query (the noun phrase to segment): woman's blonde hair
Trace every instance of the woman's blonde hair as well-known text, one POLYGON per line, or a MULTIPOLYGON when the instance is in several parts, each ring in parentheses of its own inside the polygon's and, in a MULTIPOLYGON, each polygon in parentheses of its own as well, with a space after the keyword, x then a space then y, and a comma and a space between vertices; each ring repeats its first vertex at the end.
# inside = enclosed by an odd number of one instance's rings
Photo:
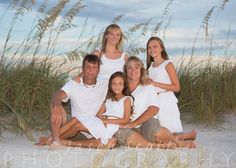
POLYGON ((146 45, 146 55, 147 55, 146 59, 146 63, 147 69, 150 67, 151 63, 152 62, 154 61, 152 56, 148 54, 148 46, 150 42, 155 40, 159 42, 162 49, 161 56, 164 60, 168 60, 169 58, 165 48, 164 44, 160 38, 158 37, 151 37, 148 41, 146 45))
POLYGON ((140 68, 141 73, 140 80, 140 84, 142 84, 142 86, 147 78, 146 68, 145 70, 144 66, 142 62, 138 57, 134 56, 130 56, 126 61, 125 66, 124 64, 124 69, 123 69, 126 76, 127 76, 127 69, 130 63, 130 62, 134 62, 137 63, 137 64, 140 68))
POLYGON ((102 45, 101 52, 106 52, 107 37, 106 39, 106 37, 110 31, 115 29, 120 30, 121 36, 119 41, 117 45, 116 44, 116 49, 120 50, 122 49, 123 37, 123 33, 119 25, 115 24, 110 24, 110 25, 106 27, 105 31, 102 38, 102 45))

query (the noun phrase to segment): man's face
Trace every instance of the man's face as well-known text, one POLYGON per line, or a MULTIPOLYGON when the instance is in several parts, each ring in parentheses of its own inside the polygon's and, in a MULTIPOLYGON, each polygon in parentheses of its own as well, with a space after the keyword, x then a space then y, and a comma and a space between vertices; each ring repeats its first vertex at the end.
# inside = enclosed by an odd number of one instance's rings
POLYGON ((86 60, 83 68, 83 70, 84 78, 91 79, 96 79, 99 72, 99 67, 98 63, 94 64, 95 63, 91 63, 87 61, 86 60))

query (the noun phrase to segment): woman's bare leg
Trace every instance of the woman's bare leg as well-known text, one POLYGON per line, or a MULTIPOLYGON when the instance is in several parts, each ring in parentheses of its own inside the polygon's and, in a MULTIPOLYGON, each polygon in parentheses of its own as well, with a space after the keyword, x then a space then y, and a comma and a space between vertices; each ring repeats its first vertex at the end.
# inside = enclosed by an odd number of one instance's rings
POLYGON ((175 139, 172 133, 169 133, 171 132, 167 129, 163 127, 162 126, 159 130, 154 133, 155 141, 157 143, 165 143, 174 142, 175 140, 175 139))
POLYGON ((184 140, 186 141, 182 140, 184 141, 175 141, 175 143, 177 146, 178 147, 185 147, 192 148, 196 148, 196 143, 194 141, 190 140, 184 140))
POLYGON ((191 132, 179 134, 174 134, 175 138, 178 140, 195 140, 197 135, 197 132, 193 129, 191 132))
POLYGON ((174 143, 169 142, 167 143, 153 143, 146 140, 143 136, 136 132, 133 132, 129 137, 127 140, 126 145, 130 147, 148 148, 156 148, 167 149, 167 148, 171 149, 175 148, 175 147, 174 143))

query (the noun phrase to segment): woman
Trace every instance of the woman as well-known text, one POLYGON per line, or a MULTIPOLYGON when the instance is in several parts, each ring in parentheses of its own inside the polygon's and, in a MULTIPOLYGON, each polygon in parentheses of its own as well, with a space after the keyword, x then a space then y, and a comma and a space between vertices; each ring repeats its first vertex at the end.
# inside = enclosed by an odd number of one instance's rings
POLYGON ((174 136, 169 130, 165 128, 160 126, 159 121, 154 117, 159 111, 157 99, 157 95, 155 89, 152 85, 144 85, 146 77, 146 73, 142 62, 139 58, 132 56, 127 59, 124 67, 124 71, 127 76, 129 87, 131 91, 134 98, 134 111, 131 120, 128 124, 122 126, 122 128, 116 133, 116 137, 118 140, 118 144, 136 147, 136 146, 141 147, 147 147, 149 146, 165 148, 177 146, 180 147, 188 146, 189 147, 195 147, 194 141, 182 141, 182 137, 174 136), (134 128, 138 129, 139 133, 134 130, 134 128))

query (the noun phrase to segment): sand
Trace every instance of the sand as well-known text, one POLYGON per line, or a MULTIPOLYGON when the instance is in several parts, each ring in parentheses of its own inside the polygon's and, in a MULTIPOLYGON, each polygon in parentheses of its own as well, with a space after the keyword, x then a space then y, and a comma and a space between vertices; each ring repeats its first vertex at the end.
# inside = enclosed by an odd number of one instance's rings
MULTIPOLYGON (((198 145, 197 149, 179 148, 173 150, 157 149, 143 149, 123 147, 119 147, 115 149, 107 150, 90 149, 69 147, 62 150, 50 151, 47 146, 41 147, 34 146, 34 142, 30 141, 23 136, 19 136, 5 131, 2 135, 0 143, 0 167, 19 168, 40 168, 55 167, 60 168, 69 167, 73 168, 100 167, 141 167, 139 168, 148 167, 204 167, 221 168, 225 167, 232 168, 236 168, 236 115, 230 114, 226 118, 225 122, 220 124, 216 127, 208 126, 201 124, 194 124, 183 122, 184 131, 189 131, 194 127, 198 133, 196 141, 198 145)), ((35 133, 35 138, 37 138, 44 133, 35 133)))

